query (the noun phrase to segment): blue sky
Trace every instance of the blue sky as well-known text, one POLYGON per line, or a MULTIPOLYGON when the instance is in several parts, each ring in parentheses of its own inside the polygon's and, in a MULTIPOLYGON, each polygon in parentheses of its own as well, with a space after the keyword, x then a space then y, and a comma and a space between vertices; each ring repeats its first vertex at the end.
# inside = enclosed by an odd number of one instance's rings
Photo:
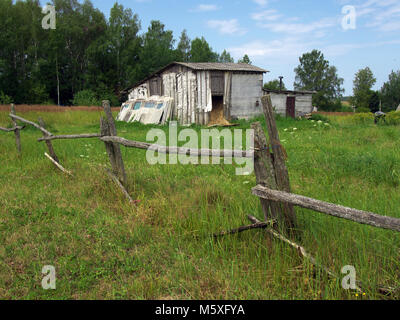
MULTIPOLYGON (((160 20, 165 24, 167 29, 172 30, 177 41, 183 29, 187 29, 190 39, 204 36, 214 50, 220 53, 226 48, 236 60, 247 53, 254 64, 270 71, 264 78, 266 82, 282 75, 288 88, 292 89, 295 75, 293 70, 298 64, 298 59, 303 53, 316 49, 321 50, 330 63, 338 68, 338 73, 345 81, 346 96, 352 93, 354 75, 359 69, 369 66, 377 79, 375 89, 379 89, 387 79, 391 70, 400 70, 400 0, 246 0, 207 1, 179 0, 120 0, 119 3, 132 9, 140 18, 143 33, 147 29, 151 20, 160 20), (356 11, 356 29, 343 29, 342 22, 344 16, 342 12, 343 6, 352 5, 356 11)), ((92 0, 93 4, 108 16, 109 12, 115 1, 92 0)))

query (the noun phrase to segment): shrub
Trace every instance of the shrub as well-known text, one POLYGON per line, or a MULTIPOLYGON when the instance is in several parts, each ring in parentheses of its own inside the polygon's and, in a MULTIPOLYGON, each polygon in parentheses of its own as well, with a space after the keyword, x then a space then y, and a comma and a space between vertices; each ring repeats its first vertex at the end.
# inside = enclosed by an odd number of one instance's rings
POLYGON ((96 94, 91 90, 84 90, 79 92, 74 95, 73 104, 73 105, 78 106, 101 106, 101 102, 97 99, 96 94))
POLYGON ((3 93, 5 92, 1 91, 0 92, 0 104, 5 104, 3 105, 11 104, 13 102, 11 97, 3 93))
POLYGON ((321 121, 325 122, 329 122, 329 119, 326 117, 322 115, 318 114, 313 114, 311 118, 310 119, 310 120, 321 121))
POLYGON ((358 113, 354 115, 349 117, 349 118, 352 123, 359 124, 370 124, 374 123, 374 119, 375 119, 373 114, 369 112, 370 113, 358 113))
POLYGON ((389 112, 386 116, 386 123, 389 125, 400 125, 400 111, 395 112, 394 110, 393 112, 389 112))

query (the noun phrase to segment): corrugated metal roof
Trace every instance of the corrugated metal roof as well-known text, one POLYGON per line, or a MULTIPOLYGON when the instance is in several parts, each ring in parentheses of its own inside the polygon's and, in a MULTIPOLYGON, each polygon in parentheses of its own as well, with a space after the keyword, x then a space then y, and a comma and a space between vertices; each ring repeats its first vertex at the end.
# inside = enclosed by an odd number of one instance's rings
POLYGON ((252 72, 265 73, 270 71, 268 71, 255 66, 243 63, 208 63, 177 62, 173 62, 153 73, 135 84, 131 87, 120 92, 122 93, 126 93, 138 86, 142 84, 156 75, 161 73, 167 69, 174 65, 179 65, 187 67, 194 70, 213 71, 221 71, 252 72))
POLYGON ((264 73, 268 72, 268 71, 255 66, 243 63, 191 63, 177 62, 174 64, 182 65, 195 70, 202 70, 225 71, 235 71, 260 72, 264 73))

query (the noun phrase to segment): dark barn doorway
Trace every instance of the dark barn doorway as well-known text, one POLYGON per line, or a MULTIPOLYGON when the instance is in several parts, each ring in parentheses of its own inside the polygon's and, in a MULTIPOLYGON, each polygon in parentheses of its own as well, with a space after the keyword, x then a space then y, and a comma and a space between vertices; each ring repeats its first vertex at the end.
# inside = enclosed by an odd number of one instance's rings
POLYGON ((296 98, 294 97, 287 97, 286 110, 286 116, 288 117, 295 118, 295 104, 296 98))

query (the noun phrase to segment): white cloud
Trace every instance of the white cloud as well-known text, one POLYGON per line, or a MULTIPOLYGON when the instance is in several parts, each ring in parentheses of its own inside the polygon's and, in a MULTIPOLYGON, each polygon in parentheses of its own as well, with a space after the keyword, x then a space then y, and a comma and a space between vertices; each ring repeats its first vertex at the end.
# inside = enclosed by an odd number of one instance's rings
POLYGON ((206 12, 215 11, 219 9, 219 7, 217 5, 213 4, 199 4, 196 8, 189 10, 192 12, 206 12))
POLYGON ((239 23, 237 19, 232 19, 230 20, 211 20, 207 22, 208 27, 218 30, 220 34, 233 34, 242 35, 246 33, 246 30, 240 27, 239 23))
POLYGON ((266 10, 259 12, 258 12, 251 14, 251 18, 256 21, 275 21, 282 17, 283 16, 276 11, 277 10, 269 9, 271 10, 266 10))
POLYGON ((300 56, 305 52, 312 50, 312 49, 319 44, 315 42, 310 42, 300 41, 296 38, 286 38, 284 39, 274 40, 266 42, 261 40, 250 42, 240 46, 228 48, 228 51, 232 53, 235 58, 241 57, 245 54, 247 54, 251 57, 274 58, 278 59, 282 59, 282 57, 291 58, 296 58, 300 56))
POLYGON ((333 27, 337 24, 337 18, 326 18, 318 21, 313 22, 309 23, 259 23, 258 25, 263 28, 267 28, 269 30, 273 32, 281 33, 294 34, 305 34, 315 32, 319 36, 323 36, 323 30, 333 27))
POLYGON ((253 0, 253 2, 254 2, 261 6, 266 6, 268 2, 268 0, 253 0))

